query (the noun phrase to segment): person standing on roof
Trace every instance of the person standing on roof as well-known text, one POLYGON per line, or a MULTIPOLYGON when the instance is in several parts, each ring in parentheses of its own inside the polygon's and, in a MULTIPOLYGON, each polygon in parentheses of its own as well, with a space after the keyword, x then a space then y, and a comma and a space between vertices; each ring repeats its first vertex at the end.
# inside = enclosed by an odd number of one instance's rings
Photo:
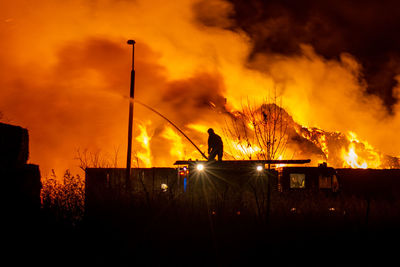
POLYGON ((214 160, 217 155, 218 155, 218 161, 222 161, 223 153, 223 143, 221 138, 219 135, 215 134, 214 130, 211 128, 209 129, 208 130, 209 137, 208 140, 208 153, 209 155, 208 160, 214 160))

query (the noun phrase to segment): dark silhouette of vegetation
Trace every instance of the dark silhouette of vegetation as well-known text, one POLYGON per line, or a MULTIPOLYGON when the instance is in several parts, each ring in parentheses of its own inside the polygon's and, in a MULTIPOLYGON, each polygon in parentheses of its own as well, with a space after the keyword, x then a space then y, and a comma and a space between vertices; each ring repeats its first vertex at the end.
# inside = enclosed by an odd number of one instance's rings
POLYGON ((112 167, 116 168, 118 164, 118 149, 115 149, 112 160, 110 155, 106 155, 99 150, 97 151, 91 151, 87 148, 82 150, 81 149, 77 149, 75 159, 79 162, 79 166, 81 170, 85 171, 87 167, 88 168, 112 168, 112 167))
POLYGON ((84 211, 85 187, 84 180, 78 175, 72 175, 67 169, 62 178, 57 178, 57 177, 53 169, 51 177, 42 179, 42 184, 43 186, 41 194, 42 202, 42 208, 48 213, 53 215, 55 219, 71 225, 75 225, 83 219, 84 211))

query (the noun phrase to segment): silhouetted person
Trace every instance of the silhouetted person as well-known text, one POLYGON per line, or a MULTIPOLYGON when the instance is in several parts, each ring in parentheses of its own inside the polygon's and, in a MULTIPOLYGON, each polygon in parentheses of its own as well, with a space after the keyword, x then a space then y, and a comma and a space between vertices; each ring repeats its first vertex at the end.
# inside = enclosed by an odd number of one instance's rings
POLYGON ((219 135, 215 134, 213 129, 211 128, 209 129, 208 130, 209 135, 208 142, 208 153, 209 155, 208 160, 214 160, 217 155, 218 155, 218 161, 222 161, 223 151, 223 143, 221 138, 219 135))

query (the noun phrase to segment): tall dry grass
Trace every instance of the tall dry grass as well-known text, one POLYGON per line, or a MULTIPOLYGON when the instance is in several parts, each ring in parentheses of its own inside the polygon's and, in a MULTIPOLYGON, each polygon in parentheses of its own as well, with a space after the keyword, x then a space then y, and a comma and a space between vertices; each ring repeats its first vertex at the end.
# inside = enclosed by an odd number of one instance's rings
POLYGON ((58 178, 54 171, 52 173, 49 177, 42 178, 42 185, 43 185, 41 193, 42 207, 46 214, 52 216, 55 220, 69 224, 75 225, 83 219, 84 211, 85 189, 85 180, 78 175, 72 175, 70 171, 66 170, 62 178, 58 178))

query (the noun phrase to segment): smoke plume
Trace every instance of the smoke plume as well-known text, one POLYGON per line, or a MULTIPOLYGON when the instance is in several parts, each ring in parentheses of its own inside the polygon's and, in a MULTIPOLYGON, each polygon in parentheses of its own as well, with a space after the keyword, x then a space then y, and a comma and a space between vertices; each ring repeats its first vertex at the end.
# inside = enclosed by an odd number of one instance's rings
MULTIPOLYGON (((342 27, 337 27, 334 13, 326 21, 324 15, 301 14, 308 6, 302 7, 298 13, 277 3, 267 7, 253 0, 249 5, 241 1, 141 1, 99 0, 91 1, 75 0, 62 2, 51 0, 29 2, 18 0, 0 4, 0 108, 3 115, 2 121, 28 128, 30 135, 30 161, 40 165, 44 176, 53 168, 60 172, 67 168, 77 170, 76 150, 96 151, 109 158, 118 158, 117 163, 120 167, 125 165, 129 84, 132 48, 126 44, 126 39, 135 39, 136 98, 156 109, 178 125, 205 151, 207 136, 205 130, 210 127, 221 129, 225 112, 238 110, 247 98, 260 104, 275 89, 282 98, 285 110, 301 125, 318 127, 329 131, 356 132, 359 137, 385 153, 396 156, 400 147, 397 135, 400 126, 398 97, 399 93, 396 42, 380 46, 382 51, 387 51, 376 71, 370 66, 365 51, 351 46, 348 40, 354 31, 350 27, 343 36, 342 27), (382 91, 376 89, 381 83, 382 91)), ((161 118, 139 105, 135 105, 135 137, 134 150, 136 154, 148 155, 151 166, 170 166, 179 157, 201 158, 195 150, 161 118), (143 139, 150 141, 147 147, 143 139)), ((354 13, 354 7, 350 5, 340 12, 354 13)), ((371 31, 377 31, 385 24, 381 22, 371 31)), ((145 166, 145 162, 138 160, 138 165, 145 166)))

